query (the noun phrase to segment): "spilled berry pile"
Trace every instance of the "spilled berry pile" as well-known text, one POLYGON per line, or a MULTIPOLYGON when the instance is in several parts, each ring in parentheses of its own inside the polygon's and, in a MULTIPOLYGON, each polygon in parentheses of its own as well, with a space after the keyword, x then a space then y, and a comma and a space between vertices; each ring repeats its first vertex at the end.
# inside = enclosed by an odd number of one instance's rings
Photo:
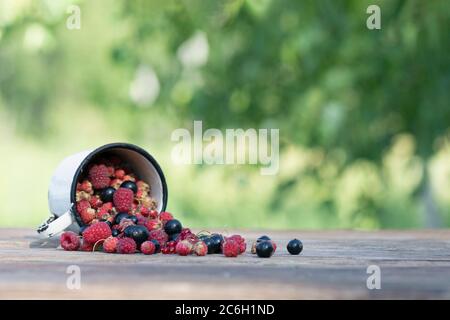
MULTIPOLYGON (((175 219, 171 213, 164 211, 158 213, 156 200, 151 197, 151 190, 150 185, 139 179, 127 166, 118 159, 101 160, 89 168, 88 173, 77 185, 76 201, 76 210, 83 225, 80 230, 80 235, 68 230, 60 236, 60 245, 64 250, 73 251, 79 250, 86 251, 102 251, 106 253, 133 254, 139 252, 146 255, 150 255, 158 253, 167 254, 177 254, 183 256, 191 255, 204 256, 208 254, 222 254, 227 257, 236 257, 244 253, 247 247, 245 239, 239 235, 226 236, 216 233, 202 232, 196 235, 188 228, 184 228, 179 220, 175 219)), ((271 257, 275 253, 277 246, 268 236, 262 236, 251 246, 251 252, 265 258, 271 257)), ((287 248, 290 254, 299 254, 303 247, 299 240, 295 239, 289 242, 287 248)))

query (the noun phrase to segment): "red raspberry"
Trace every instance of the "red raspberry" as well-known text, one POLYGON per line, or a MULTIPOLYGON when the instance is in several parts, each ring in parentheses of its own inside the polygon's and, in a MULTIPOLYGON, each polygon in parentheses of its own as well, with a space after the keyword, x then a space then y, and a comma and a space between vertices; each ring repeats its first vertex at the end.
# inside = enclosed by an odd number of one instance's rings
POLYGON ((80 250, 90 252, 94 251, 93 250, 94 244, 88 243, 87 241, 83 241, 81 246, 80 250))
POLYGON ((80 245, 80 240, 77 234, 71 231, 66 231, 61 235, 60 239, 60 243, 63 249, 69 251, 75 251, 79 249, 80 245))
POLYGON ((147 240, 154 240, 158 241, 161 247, 165 246, 168 240, 168 236, 166 232, 163 230, 159 229, 157 230, 153 230, 149 232, 149 239, 147 240))
POLYGON ((103 251, 108 253, 112 253, 116 252, 118 240, 119 240, 118 238, 110 236, 103 242, 103 251))
POLYGON ((84 230, 82 234, 85 241, 94 244, 100 240, 104 240, 110 236, 112 235, 111 230, 109 226, 106 222, 99 222, 90 226, 84 230))
POLYGON ((90 181, 86 180, 85 180, 80 183, 77 184, 77 191, 83 191, 89 194, 93 194, 94 191, 93 190, 92 183, 90 181))
POLYGON ((142 215, 141 214, 137 214, 135 215, 138 221, 137 224, 140 225, 144 225, 145 227, 146 222, 147 224, 148 219, 142 215))
POLYGON ((109 175, 109 177, 114 177, 115 173, 115 168, 112 166, 107 166, 108 171, 109 175))
POLYGON ((81 211, 83 211, 85 209, 91 208, 90 201, 86 200, 81 200, 77 202, 76 205, 77 212, 81 213, 81 211))
POLYGON ((222 249, 223 253, 226 257, 237 257, 239 253, 240 249, 239 250, 239 245, 236 241, 232 240, 225 240, 223 243, 222 249))
POLYGON ((139 208, 139 212, 142 216, 147 217, 148 217, 150 213, 150 209, 146 208, 148 207, 142 206, 139 208))
POLYGON ((176 251, 179 255, 184 256, 191 254, 193 247, 191 243, 187 240, 183 240, 179 242, 178 242, 176 246, 176 251))
POLYGON ((149 218, 154 219, 158 218, 158 214, 159 215, 157 210, 150 210, 149 214, 149 218))
POLYGON ((167 212, 164 211, 159 214, 159 218, 162 223, 164 224, 168 221, 174 219, 173 215, 171 213, 167 212))
POLYGON ((95 209, 97 209, 101 207, 103 203, 100 199, 100 197, 98 196, 95 196, 91 197, 91 198, 89 202, 91 207, 95 209))
POLYGON ((110 185, 109 171, 107 167, 103 164, 99 164, 101 165, 93 165, 89 171, 89 177, 92 184, 95 189, 101 189, 106 187, 110 185))
POLYGON ((141 244, 141 248, 140 249, 143 254, 150 255, 155 253, 156 248, 155 244, 151 241, 146 241, 141 244))
POLYGON ((134 240, 130 238, 126 238, 126 237, 118 240, 117 246, 116 249, 118 253, 125 254, 134 254, 136 250, 136 244, 134 240))
POLYGON ((122 180, 123 179, 125 175, 125 171, 122 169, 117 169, 114 174, 115 178, 122 180))
POLYGON ((132 207, 133 202, 134 198, 134 194, 133 191, 127 188, 120 188, 114 193, 113 200, 114 204, 118 212, 129 212, 132 207))
POLYGON ((161 221, 160 221, 157 219, 151 219, 146 222, 145 226, 149 231, 161 229, 162 225, 161 221))
POLYGON ((232 235, 232 236, 225 238, 228 240, 232 240, 236 241, 239 245, 239 254, 241 254, 245 252, 246 250, 246 244, 245 240, 242 236, 238 235, 232 235))
POLYGON ((199 241, 195 243, 193 247, 193 252, 198 256, 205 256, 207 253, 208 249, 206 243, 202 241, 199 241))
POLYGON ((87 224, 91 223, 96 216, 96 212, 95 209, 89 208, 85 209, 83 209, 79 214, 83 223, 87 224))

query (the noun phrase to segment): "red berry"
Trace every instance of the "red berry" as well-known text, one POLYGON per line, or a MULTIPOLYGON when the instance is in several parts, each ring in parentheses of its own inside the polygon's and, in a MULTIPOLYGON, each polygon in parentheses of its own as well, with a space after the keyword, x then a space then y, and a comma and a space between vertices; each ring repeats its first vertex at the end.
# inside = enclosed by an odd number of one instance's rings
POLYGON ((134 194, 132 190, 125 188, 120 188, 114 193, 113 200, 114 204, 118 212, 129 212, 132 207, 133 202, 134 198, 134 194))
POLYGON ((245 252, 246 250, 246 244, 245 240, 242 236, 238 235, 233 235, 231 236, 226 238, 226 240, 232 240, 238 243, 239 247, 239 254, 241 254, 245 252))
POLYGON ((117 169, 114 174, 115 178, 122 180, 123 180, 123 179, 125 175, 125 171, 122 169, 117 169))
POLYGON ((204 241, 199 241, 195 243, 193 247, 193 252, 198 256, 204 256, 207 254, 208 250, 207 246, 204 241))
POLYGON ((118 189, 123 182, 123 180, 119 179, 112 179, 109 185, 109 186, 114 188, 117 189, 118 189))
POLYGON ((160 221, 164 224, 168 221, 174 219, 173 215, 171 213, 167 212, 161 212, 159 215, 159 217, 160 221))
POLYGON ((93 248, 94 244, 92 244, 86 241, 83 241, 80 249, 82 251, 92 252, 93 250, 93 248))
POLYGON ((149 240, 154 240, 158 241, 161 247, 164 247, 166 244, 168 240, 168 236, 167 233, 164 232, 166 231, 159 229, 155 230, 150 231, 149 236, 149 240))
POLYGON ((69 251, 75 251, 79 249, 80 247, 80 240, 77 234, 71 231, 66 231, 61 235, 60 239, 60 243, 63 249, 69 251))
POLYGON ((222 247, 223 253, 226 257, 237 257, 240 251, 238 242, 237 242, 233 240, 225 240, 222 247))
POLYGON ((94 244, 100 240, 104 240, 109 237, 111 236, 111 230, 109 226, 106 222, 99 222, 90 226, 83 231, 82 235, 84 240, 89 243, 94 244))
POLYGON ((95 209, 89 208, 85 208, 87 209, 83 209, 79 214, 83 223, 87 224, 91 223, 96 216, 96 213, 95 209))
POLYGON ((151 219, 146 222, 145 226, 149 231, 161 229, 162 225, 161 221, 160 221, 157 219, 151 219))
POLYGON ((146 241, 141 244, 141 248, 140 249, 143 254, 149 255, 154 254, 156 249, 155 244, 151 241, 146 241))
POLYGON ((106 187, 109 186, 110 181, 109 177, 110 173, 108 169, 104 164, 99 164, 101 165, 93 165, 89 171, 89 178, 91 182, 93 187, 96 189, 101 189, 106 187))
POLYGON ((90 201, 86 200, 81 200, 77 202, 76 207, 78 213, 80 213, 85 209, 91 208, 90 201))
POLYGON ((193 247, 191 243, 187 240, 181 240, 183 241, 179 241, 176 245, 176 251, 179 255, 184 256, 191 254, 193 247))
POLYGON ((125 254, 134 254, 136 250, 136 243, 133 239, 124 237, 118 240, 118 241, 116 249, 118 253, 125 254))
POLYGON ((118 238, 110 236, 103 242, 103 251, 108 253, 112 253, 116 252, 117 246, 117 244, 119 240, 118 238))
POLYGON ((77 184, 77 191, 83 191, 89 194, 93 194, 93 187, 91 182, 87 180, 85 180, 82 182, 77 184))
POLYGON ((103 203, 100 199, 100 197, 98 196, 95 196, 91 197, 91 198, 89 202, 91 207, 95 209, 97 209, 101 207, 103 203))
POLYGON ((154 219, 158 218, 159 215, 157 210, 150 210, 149 215, 148 217, 152 219, 154 219))

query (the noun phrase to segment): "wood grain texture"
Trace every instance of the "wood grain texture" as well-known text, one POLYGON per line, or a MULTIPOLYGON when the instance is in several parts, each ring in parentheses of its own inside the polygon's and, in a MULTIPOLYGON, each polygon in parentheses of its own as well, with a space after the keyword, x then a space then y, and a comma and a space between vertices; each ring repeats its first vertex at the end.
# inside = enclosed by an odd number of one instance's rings
POLYGON ((43 241, 31 229, 0 229, 0 298, 5 299, 23 298, 28 299, 88 299, 103 298, 126 299, 346 299, 427 298, 450 299, 450 231, 445 230, 415 231, 388 231, 372 232, 350 231, 312 231, 259 232, 242 230, 236 232, 244 235, 249 243, 264 233, 270 236, 279 244, 276 255, 269 259, 261 259, 248 253, 237 258, 226 258, 221 255, 179 257, 175 255, 124 255, 77 252, 67 252, 57 248, 58 240, 43 241), (81 269, 81 290, 69 290, 66 286, 66 268, 70 265, 78 265, 81 269), (381 290, 368 290, 366 286, 368 265, 378 265, 381 269, 381 290), (294 237, 301 239, 304 244, 304 250, 300 256, 290 256, 285 249, 287 241, 294 237))

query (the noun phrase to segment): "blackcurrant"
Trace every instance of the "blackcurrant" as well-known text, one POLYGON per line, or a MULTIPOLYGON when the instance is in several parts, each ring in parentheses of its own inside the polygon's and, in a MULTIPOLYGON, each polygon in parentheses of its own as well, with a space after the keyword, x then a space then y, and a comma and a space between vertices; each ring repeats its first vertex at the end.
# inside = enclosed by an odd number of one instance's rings
POLYGON ((181 233, 176 233, 169 235, 168 239, 170 240, 168 241, 176 241, 180 234, 181 233))
POLYGON ((271 240, 268 236, 264 235, 260 237, 255 241, 258 243, 262 241, 269 240, 271 240))
POLYGON ((113 237, 117 237, 120 233, 121 232, 117 229, 113 229, 112 231, 112 235, 113 237))
POLYGON ((173 219, 166 222, 164 228, 165 232, 169 235, 180 233, 182 229, 182 225, 178 220, 174 219, 173 219))
POLYGON ((136 194, 138 189, 136 183, 132 181, 125 181, 119 186, 122 188, 126 188, 132 190, 134 194, 136 194))
POLYGON ((223 236, 219 234, 212 234, 210 238, 212 242, 212 245, 213 253, 221 253, 222 251, 221 246, 223 242, 223 236))
POLYGON ((121 220, 125 219, 123 218, 128 218, 129 214, 126 212, 119 212, 115 217, 115 224, 120 224, 121 220))
POLYGON ((201 240, 206 244, 206 245, 208 249, 208 254, 212 254, 215 253, 216 248, 213 241, 210 237, 207 237, 201 240))
POLYGON ((124 230, 124 234, 125 236, 133 239, 139 247, 141 243, 142 243, 148 239, 149 233, 146 227, 138 225, 133 225, 126 227, 124 230))
POLYGON ((103 203, 110 202, 114 201, 113 200, 113 197, 116 190, 115 188, 111 187, 107 187, 102 190, 100 194, 100 197, 103 203))
POLYGON ((273 246, 271 242, 272 241, 265 240, 258 243, 257 242, 256 249, 257 256, 263 258, 268 258, 273 254, 274 250, 273 246))
POLYGON ((137 224, 138 222, 138 218, 136 216, 132 215, 129 215, 125 218, 127 219, 131 219, 129 220, 133 221, 133 223, 137 224))
POLYGON ((303 249, 303 245, 301 241, 297 239, 293 239, 292 241, 291 239, 287 245, 287 249, 289 253, 293 255, 297 255, 300 254, 303 249))

